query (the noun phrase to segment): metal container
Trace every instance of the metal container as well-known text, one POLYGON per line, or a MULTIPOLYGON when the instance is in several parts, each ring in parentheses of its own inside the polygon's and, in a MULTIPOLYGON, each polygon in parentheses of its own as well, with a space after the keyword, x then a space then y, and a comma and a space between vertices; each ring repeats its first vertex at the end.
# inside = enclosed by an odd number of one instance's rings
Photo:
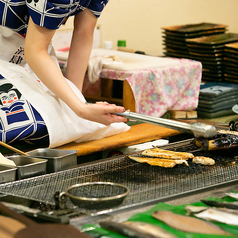
POLYGON ((46 166, 47 160, 45 159, 35 158, 27 156, 19 155, 11 155, 13 156, 9 156, 6 158, 13 160, 17 167, 17 179, 24 179, 37 176, 42 175, 46 173, 46 166))
POLYGON ((47 159, 48 160, 46 169, 47 173, 56 172, 68 169, 76 166, 77 164, 77 150, 68 150, 52 149, 44 148, 40 148, 32 151, 29 151, 28 154, 34 157, 39 158, 47 159))
POLYGON ((108 209, 120 205, 129 193, 129 188, 121 184, 110 182, 86 182, 88 183, 75 184, 67 188, 65 192, 57 193, 54 195, 56 196, 58 195, 59 204, 59 208, 66 209, 66 200, 68 196, 72 203, 78 207, 92 210, 96 209, 97 210, 108 209))
POLYGON ((16 180, 16 173, 17 167, 4 165, 0 165, 0 183, 2 183, 11 182, 16 180))

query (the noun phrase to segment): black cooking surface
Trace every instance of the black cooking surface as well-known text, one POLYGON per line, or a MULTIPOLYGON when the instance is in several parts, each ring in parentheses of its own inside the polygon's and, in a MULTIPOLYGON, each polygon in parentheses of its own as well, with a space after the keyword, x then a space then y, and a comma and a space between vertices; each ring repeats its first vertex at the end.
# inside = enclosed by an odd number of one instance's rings
MULTIPOLYGON (((57 191, 65 191, 68 186, 79 183, 101 181, 115 182, 127 186, 130 190, 129 194, 120 206, 115 208, 115 210, 158 201, 186 193, 238 180, 238 159, 235 158, 238 154, 236 149, 213 151, 203 151, 194 145, 192 138, 188 140, 182 141, 164 146, 160 148, 183 152, 191 152, 196 156, 206 156, 214 159, 217 163, 213 166, 197 165, 188 160, 189 166, 181 165, 177 165, 173 168, 164 168, 145 164, 141 164, 130 159, 126 155, 100 160, 96 162, 83 165, 77 168, 23 180, 0 185, 0 193, 21 197, 36 201, 54 205, 53 194, 57 191)), ((67 205, 71 207, 73 206, 69 200, 67 205)))

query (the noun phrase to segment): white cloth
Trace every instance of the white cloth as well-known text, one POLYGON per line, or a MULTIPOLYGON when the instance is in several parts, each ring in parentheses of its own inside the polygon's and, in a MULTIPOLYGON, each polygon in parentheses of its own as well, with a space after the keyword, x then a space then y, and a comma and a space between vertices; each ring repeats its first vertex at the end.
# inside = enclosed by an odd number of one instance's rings
POLYGON ((110 55, 99 55, 91 56, 89 60, 87 71, 89 82, 93 84, 94 83, 99 79, 100 75, 101 72, 104 66, 110 64, 123 64, 123 63, 117 56, 108 54, 110 55))
MULTIPOLYGON (((45 122, 49 133, 50 143, 49 147, 52 148, 74 141, 80 142, 98 139, 120 133, 128 130, 130 127, 123 123, 114 123, 109 126, 106 126, 102 124, 86 120, 79 117, 61 100, 54 95, 37 77, 23 60, 21 66, 8 62, 11 55, 15 54, 19 47, 24 47, 24 38, 13 32, 6 34, 0 29, 0 35, 2 32, 0 43, 0 74, 11 82, 33 106, 38 111, 45 122)), ((85 99, 81 93, 73 83, 66 79, 69 85, 80 99, 85 103, 85 99)), ((53 52, 51 47, 48 49, 53 52)), ((51 57, 56 60, 55 56, 51 57)))

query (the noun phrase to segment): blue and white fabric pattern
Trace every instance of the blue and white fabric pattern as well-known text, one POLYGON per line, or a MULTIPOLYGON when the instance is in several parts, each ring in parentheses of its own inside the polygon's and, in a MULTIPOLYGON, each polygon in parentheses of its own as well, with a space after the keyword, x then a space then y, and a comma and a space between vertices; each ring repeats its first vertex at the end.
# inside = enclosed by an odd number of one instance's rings
POLYGON ((34 23, 40 26, 50 29, 54 30, 59 28, 63 24, 67 21, 68 17, 75 15, 87 8, 97 17, 99 17, 102 11, 108 2, 110 0, 0 0, 0 25, 8 27, 18 33, 22 34, 26 34, 27 24, 28 26, 29 15, 33 19, 34 23))
POLYGON ((11 84, 7 79, 0 75, 0 141, 7 143, 11 143, 15 141, 22 140, 29 143, 33 144, 38 143, 42 143, 49 144, 49 137, 47 129, 45 124, 39 113, 32 106, 23 96, 18 89, 11 84))

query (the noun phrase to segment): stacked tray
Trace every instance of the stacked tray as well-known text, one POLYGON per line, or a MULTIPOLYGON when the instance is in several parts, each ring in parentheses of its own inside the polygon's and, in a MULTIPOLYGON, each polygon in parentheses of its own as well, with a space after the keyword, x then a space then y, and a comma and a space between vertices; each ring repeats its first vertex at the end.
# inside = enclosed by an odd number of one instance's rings
POLYGON ((180 25, 176 26, 164 27, 161 28, 165 31, 162 32, 163 36, 163 41, 165 46, 165 50, 164 55, 169 57, 184 58, 190 58, 189 53, 187 48, 187 44, 186 40, 200 37, 204 36, 208 36, 212 35, 225 33, 227 25, 210 23, 201 23, 197 24, 180 25))
POLYGON ((232 44, 227 44, 225 45, 224 54, 224 80, 228 82, 233 82, 237 83, 238 81, 238 43, 230 43, 232 44))
POLYGON ((227 83, 217 82, 213 82, 211 83, 206 83, 202 85, 201 86, 199 94, 199 101, 197 110, 199 118, 213 118, 225 116, 234 114, 233 110, 232 112, 232 107, 237 104, 238 100, 238 84, 227 83))
POLYGON ((238 34, 234 33, 225 33, 211 36, 206 36, 193 39, 187 39, 187 45, 190 58, 201 62, 203 66, 203 70, 202 77, 203 81, 223 81, 224 77, 224 61, 223 63, 224 51, 225 45, 229 43, 238 42, 238 34))

